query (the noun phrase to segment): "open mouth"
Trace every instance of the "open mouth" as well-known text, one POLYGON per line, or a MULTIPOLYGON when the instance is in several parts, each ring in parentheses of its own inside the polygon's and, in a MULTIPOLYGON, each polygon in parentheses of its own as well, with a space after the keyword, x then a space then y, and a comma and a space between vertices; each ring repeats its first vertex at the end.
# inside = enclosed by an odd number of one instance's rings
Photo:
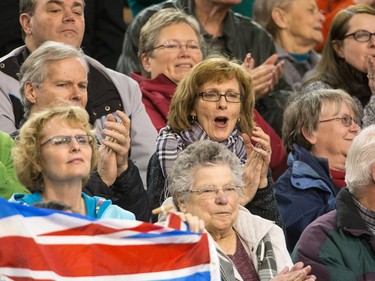
POLYGON ((214 119, 215 124, 222 127, 222 126, 226 126, 228 122, 228 118, 226 117, 218 117, 214 119))

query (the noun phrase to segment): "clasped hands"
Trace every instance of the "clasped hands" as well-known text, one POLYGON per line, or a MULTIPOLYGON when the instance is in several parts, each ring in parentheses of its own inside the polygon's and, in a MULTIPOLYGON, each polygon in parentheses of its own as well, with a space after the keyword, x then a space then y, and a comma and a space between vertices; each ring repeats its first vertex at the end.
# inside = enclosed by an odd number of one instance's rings
POLYGON ((256 99, 262 98, 268 94, 272 91, 275 85, 277 85, 283 74, 283 69, 284 61, 280 61, 276 63, 278 56, 277 54, 271 55, 267 60, 257 67, 254 67, 255 63, 254 59, 252 58, 250 52, 246 56, 242 65, 251 76, 253 80, 254 90, 256 99))
POLYGON ((252 133, 252 136, 250 137, 245 133, 242 134, 243 139, 246 147, 247 159, 245 164, 243 168, 243 178, 245 185, 243 189, 243 195, 240 199, 240 204, 244 206, 253 199, 259 187, 260 188, 264 188, 268 186, 268 181, 267 174, 272 152, 271 149, 270 139, 268 135, 259 127, 255 126, 252 133))

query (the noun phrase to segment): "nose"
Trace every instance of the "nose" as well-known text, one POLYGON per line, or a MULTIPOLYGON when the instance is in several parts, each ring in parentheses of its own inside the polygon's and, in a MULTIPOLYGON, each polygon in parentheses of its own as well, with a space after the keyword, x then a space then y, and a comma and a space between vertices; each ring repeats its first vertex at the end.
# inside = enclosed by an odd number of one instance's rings
POLYGON ((64 16, 63 21, 66 22, 74 22, 75 20, 75 19, 74 15, 72 11, 68 9, 64 9, 64 16))
POLYGON ((326 18, 323 12, 320 10, 318 13, 319 21, 322 23, 324 23, 326 18))
POLYGON ((222 189, 219 189, 217 192, 216 196, 215 201, 217 204, 224 205, 228 203, 228 196, 224 193, 222 189))
POLYGON ((350 127, 350 131, 356 134, 357 134, 361 131, 361 127, 356 123, 353 121, 351 126, 350 127))
POLYGON ((77 86, 79 85, 74 85, 72 86, 71 99, 73 101, 80 101, 82 98, 82 90, 77 86))
POLYGON ((180 56, 187 57, 191 56, 190 55, 190 53, 188 49, 186 43, 185 45, 181 45, 179 49, 179 52, 180 56))
POLYGON ((228 105, 228 101, 227 103, 226 98, 224 95, 221 95, 219 101, 217 103, 217 108, 220 109, 226 109, 228 105))
POLYGON ((73 152, 77 152, 81 150, 79 149, 81 149, 79 144, 77 140, 75 140, 77 139, 73 137, 69 145, 70 145, 70 150, 73 152))
POLYGON ((370 35, 370 38, 369 43, 371 48, 374 48, 375 46, 375 34, 374 33, 370 35))

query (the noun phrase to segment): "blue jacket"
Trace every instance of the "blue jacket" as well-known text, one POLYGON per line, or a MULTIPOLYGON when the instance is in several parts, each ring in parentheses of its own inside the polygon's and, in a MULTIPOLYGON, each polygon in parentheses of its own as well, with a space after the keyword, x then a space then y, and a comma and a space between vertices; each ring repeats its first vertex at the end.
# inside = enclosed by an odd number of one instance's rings
POLYGON ((289 167, 277 181, 274 189, 278 207, 285 224, 286 235, 288 250, 292 251, 302 232, 307 226, 318 217, 334 209, 336 196, 340 189, 334 183, 331 177, 327 159, 315 157, 306 149, 294 144, 293 150, 288 156, 288 165, 289 167))
MULTIPOLYGON (((134 214, 119 207, 115 205, 112 205, 111 200, 107 200, 103 198, 95 196, 93 197, 89 196, 84 193, 81 193, 85 203, 87 217, 92 218, 111 218, 122 219, 135 220, 134 214)), ((31 205, 38 202, 42 201, 41 193, 37 192, 33 192, 32 194, 14 194, 9 201, 12 202, 18 202, 22 203, 26 205, 31 205)))

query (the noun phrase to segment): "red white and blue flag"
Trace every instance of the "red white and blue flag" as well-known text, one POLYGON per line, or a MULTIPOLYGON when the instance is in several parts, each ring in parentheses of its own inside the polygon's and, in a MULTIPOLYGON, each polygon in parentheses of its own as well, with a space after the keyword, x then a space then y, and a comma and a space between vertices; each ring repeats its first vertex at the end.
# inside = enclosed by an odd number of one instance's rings
MULTIPOLYGON (((182 281, 193 280, 220 280, 219 263, 215 247, 206 234, 200 234, 137 221, 109 219, 93 220, 79 215, 31 207, 5 201, 0 198, 0 280, 36 280, 40 281, 59 280, 125 280, 129 281, 138 280, 182 281)), ((173 218, 174 225, 177 219, 173 218)))

